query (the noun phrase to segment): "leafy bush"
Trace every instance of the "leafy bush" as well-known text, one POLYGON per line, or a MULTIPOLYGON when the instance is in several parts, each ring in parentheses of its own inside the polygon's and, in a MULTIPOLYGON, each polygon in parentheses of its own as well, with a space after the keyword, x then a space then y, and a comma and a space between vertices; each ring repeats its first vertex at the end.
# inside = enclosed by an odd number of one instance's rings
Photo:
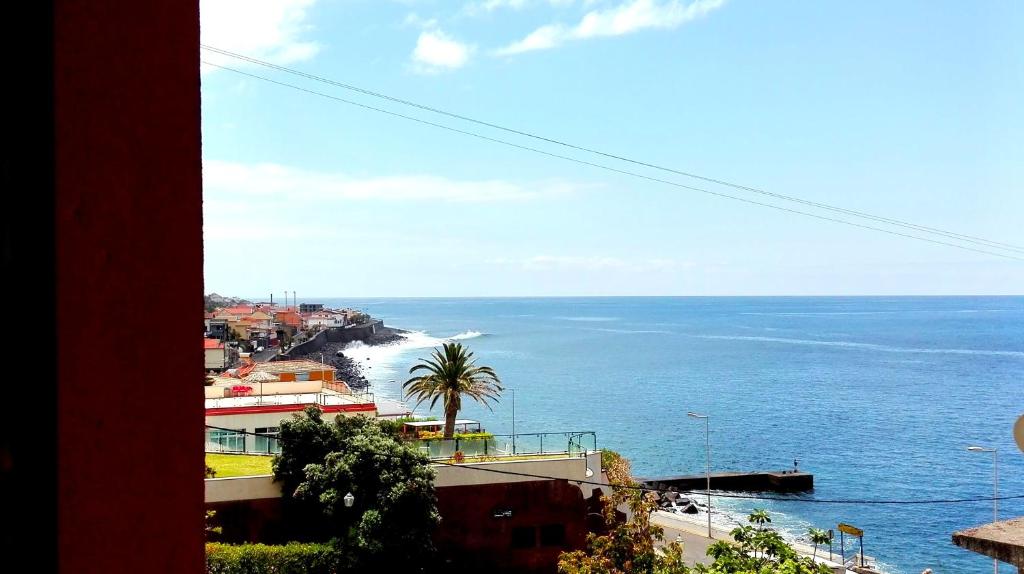
POLYGON ((346 560, 345 554, 334 544, 306 543, 293 543, 282 545, 248 544, 236 545, 213 543, 206 543, 206 574, 338 574, 352 570, 346 560))
POLYGON ((318 408, 309 407, 304 416, 282 421, 279 437, 282 451, 274 460, 275 477, 281 484, 290 535, 315 542, 337 537, 358 564, 368 570, 395 571, 424 566, 434 554, 431 534, 439 522, 433 485, 434 473, 427 458, 412 445, 398 439, 375 420, 362 417, 337 417, 333 423, 324 421, 318 408), (343 505, 347 493, 354 495, 354 504, 350 507, 343 505))

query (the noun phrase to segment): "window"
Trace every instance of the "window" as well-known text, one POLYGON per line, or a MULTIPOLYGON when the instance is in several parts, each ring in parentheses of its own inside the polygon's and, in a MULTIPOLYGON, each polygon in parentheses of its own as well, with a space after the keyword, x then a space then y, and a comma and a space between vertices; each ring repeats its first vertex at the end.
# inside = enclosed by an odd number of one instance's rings
POLYGON ((223 452, 245 452, 245 438, 244 429, 238 429, 236 430, 210 430, 210 444, 215 445, 213 449, 223 452))
POLYGON ((296 373, 295 378, 296 381, 309 381, 310 379, 310 375, 309 371, 304 373, 296 373))
POLYGON ((563 524, 548 524, 550 525, 545 525, 540 528, 540 542, 542 546, 563 546, 565 542, 565 528, 563 524))
POLYGON ((535 528, 531 526, 521 526, 519 527, 513 527, 511 535, 511 545, 513 549, 531 548, 535 546, 535 528))
MULTIPOLYGON (((263 436, 256 436, 254 451, 265 453, 276 453, 280 451, 279 443, 277 438, 271 438, 263 436)), ((279 432, 279 427, 259 427, 254 430, 257 435, 265 434, 277 436, 279 432)))

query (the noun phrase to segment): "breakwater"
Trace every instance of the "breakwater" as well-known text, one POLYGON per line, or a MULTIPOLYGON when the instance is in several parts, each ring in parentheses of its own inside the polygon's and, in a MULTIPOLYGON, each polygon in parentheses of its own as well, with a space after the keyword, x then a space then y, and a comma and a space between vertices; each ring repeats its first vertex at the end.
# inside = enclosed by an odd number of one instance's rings
MULTIPOLYGON (((710 474, 710 489, 720 491, 765 492, 803 492, 813 490, 814 485, 813 474, 794 470, 785 470, 781 471, 731 472, 716 472, 710 474)), ((645 486, 665 490, 672 488, 681 491, 703 491, 708 485, 708 475, 702 474, 639 479, 645 486)))

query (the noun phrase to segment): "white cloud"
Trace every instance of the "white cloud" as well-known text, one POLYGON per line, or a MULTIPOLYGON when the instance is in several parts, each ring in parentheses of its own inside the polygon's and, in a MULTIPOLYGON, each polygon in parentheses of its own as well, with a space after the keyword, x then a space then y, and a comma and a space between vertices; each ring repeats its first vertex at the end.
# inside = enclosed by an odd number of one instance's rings
POLYGON ((467 63, 473 51, 473 46, 462 43, 452 38, 438 28, 421 31, 411 57, 416 71, 423 73, 435 73, 439 71, 458 69, 467 63))
MULTIPOLYGON (((463 13, 471 16, 489 13, 504 9, 515 10, 520 10, 530 5, 541 3, 535 0, 479 0, 481 1, 470 2, 463 6, 463 13)), ((546 0, 545 3, 554 7, 564 7, 572 4, 577 0, 546 0)), ((584 5, 588 5, 600 0, 584 0, 584 5)))
POLYGON ((236 201, 284 200, 407 201, 486 202, 526 200, 549 196, 570 194, 585 188, 581 185, 558 181, 551 181, 522 184, 501 180, 457 180, 431 175, 410 175, 367 177, 353 177, 347 174, 306 171, 275 164, 249 164, 210 160, 205 160, 203 168, 204 196, 219 201, 232 198, 236 201))
POLYGON ((628 34, 646 29, 673 29, 705 15, 722 6, 726 0, 695 0, 688 2, 681 0, 630 0, 613 7, 593 10, 585 14, 575 26, 569 27, 558 24, 551 24, 538 28, 525 37, 496 51, 496 55, 512 55, 530 51, 554 48, 568 41, 628 34))
MULTIPOLYGON (((308 11, 317 0, 200 0, 201 43, 282 65, 310 59, 319 52, 321 46, 303 37, 313 27, 307 22, 308 11)), ((202 58, 213 63, 237 67, 247 65, 241 61, 201 49, 202 58)), ((204 65, 203 72, 216 69, 204 65)))

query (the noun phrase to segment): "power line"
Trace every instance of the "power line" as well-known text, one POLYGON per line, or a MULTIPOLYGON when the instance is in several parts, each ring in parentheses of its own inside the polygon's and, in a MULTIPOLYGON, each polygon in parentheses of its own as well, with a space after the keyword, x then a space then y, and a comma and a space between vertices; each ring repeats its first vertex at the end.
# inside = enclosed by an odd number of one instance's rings
MULTIPOLYGON (((712 495, 720 498, 827 504, 900 505, 924 505, 969 503, 1024 499, 1024 494, 1019 495, 995 497, 907 500, 837 499, 818 499, 771 496, 760 496, 725 493, 712 495)), ((505 475, 546 480, 561 480, 594 486, 657 493, 675 492, 679 494, 693 495, 704 494, 704 491, 674 491, 649 487, 637 484, 619 485, 547 475, 520 472, 480 466, 470 466, 464 463, 453 463, 445 461, 430 460, 428 464, 448 466, 461 469, 479 471, 505 475)), ((279 440, 280 436, 205 425, 207 429, 224 431, 279 440)), ((398 458, 387 453, 379 453, 380 456, 398 458)))
POLYGON ((464 121, 576 150, 645 167, 791 202, 913 230, 937 235, 982 246, 1024 253, 1024 247, 922 225, 909 222, 778 193, 660 165, 524 131, 396 97, 272 63, 201 43, 201 49, 323 83, 464 121))
POLYGON ((930 238, 923 237, 807 212, 688 185, 573 157, 567 156, 457 128, 332 95, 320 92, 203 60, 201 63, 241 75, 365 109, 491 142, 555 158, 612 172, 745 203, 769 208, 781 211, 887 234, 1013 260, 1024 261, 1023 257, 980 249, 930 238))

